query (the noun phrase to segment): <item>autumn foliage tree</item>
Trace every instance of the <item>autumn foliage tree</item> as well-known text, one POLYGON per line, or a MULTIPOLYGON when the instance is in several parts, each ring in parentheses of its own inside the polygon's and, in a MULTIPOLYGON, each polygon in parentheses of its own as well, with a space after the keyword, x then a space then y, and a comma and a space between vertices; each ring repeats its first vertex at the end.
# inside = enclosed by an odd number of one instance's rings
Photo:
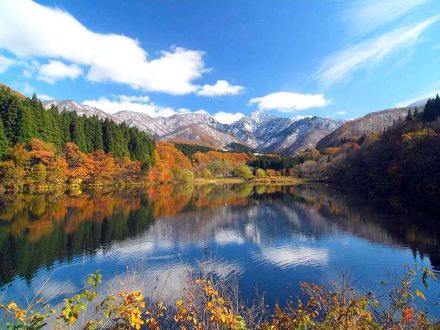
POLYGON ((176 177, 177 173, 181 170, 192 170, 192 165, 188 157, 187 157, 171 143, 165 142, 157 143, 155 151, 153 152, 153 156, 154 166, 150 169, 149 174, 149 178, 150 182, 157 183, 163 183, 173 181, 176 177))

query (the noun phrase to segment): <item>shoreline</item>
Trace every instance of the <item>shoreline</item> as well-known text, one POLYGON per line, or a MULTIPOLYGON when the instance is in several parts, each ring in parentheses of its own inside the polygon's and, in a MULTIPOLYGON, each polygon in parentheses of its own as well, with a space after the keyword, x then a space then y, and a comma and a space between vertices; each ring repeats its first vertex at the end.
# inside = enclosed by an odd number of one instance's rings
POLYGON ((296 177, 272 177, 268 178, 256 178, 248 180, 239 178, 216 178, 212 179, 196 178, 193 183, 196 185, 221 184, 242 184, 246 183, 251 184, 266 184, 270 185, 274 184, 283 185, 298 185, 303 184, 308 182, 304 180, 296 177))

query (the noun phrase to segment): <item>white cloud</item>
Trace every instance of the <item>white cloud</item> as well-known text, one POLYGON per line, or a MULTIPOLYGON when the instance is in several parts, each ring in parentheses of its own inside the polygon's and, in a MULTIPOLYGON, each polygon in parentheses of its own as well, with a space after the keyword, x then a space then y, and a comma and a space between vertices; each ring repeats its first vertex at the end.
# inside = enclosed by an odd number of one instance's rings
POLYGON ((42 101, 47 101, 54 100, 54 98, 46 94, 37 94, 37 97, 42 101))
POLYGON ((406 107, 410 105, 414 104, 418 106, 423 104, 425 100, 429 99, 430 98, 434 98, 438 93, 440 96, 440 88, 436 88, 418 95, 418 96, 405 100, 400 102, 395 105, 397 107, 406 107), (420 102, 422 104, 417 104, 420 102))
POLYGON ((97 33, 88 29, 68 13, 60 9, 46 7, 30 0, 0 1, 0 47, 8 50, 20 58, 39 57, 61 60, 83 66, 88 68, 86 79, 96 82, 105 82, 110 81, 129 85, 133 88, 148 91, 163 92, 176 95, 196 92, 199 87, 192 82, 196 79, 200 78, 206 70, 204 66, 202 51, 174 47, 168 51, 162 51, 159 57, 154 59, 149 58, 147 52, 142 48, 137 40, 122 35, 97 33))
POLYGON ((235 113, 229 113, 221 111, 214 114, 213 117, 219 122, 225 124, 230 124, 237 121, 241 118, 245 116, 244 114, 239 112, 235 113))
POLYGON ((11 58, 5 57, 1 55, 0 56, 0 73, 2 73, 4 72, 11 66, 17 61, 11 58))
POLYGON ((75 79, 83 74, 83 70, 79 66, 75 64, 67 65, 59 61, 52 60, 47 64, 40 66, 38 79, 45 81, 49 83, 53 83, 59 80, 66 79, 75 79))
POLYGON ((244 87, 236 85, 231 85, 225 80, 217 80, 217 81, 214 85, 210 85, 206 84, 200 87, 196 94, 200 96, 206 96, 210 97, 217 96, 232 95, 236 95, 240 93, 244 90, 244 87))
POLYGON ((160 116, 167 117, 177 113, 173 108, 169 107, 163 107, 155 104, 146 96, 136 96, 116 95, 111 98, 101 97, 97 99, 86 100, 82 103, 105 111, 109 113, 114 113, 125 110, 139 112, 144 113, 152 117, 156 117, 160 116))
POLYGON ((35 59, 28 60, 24 59, 26 60, 20 60, 17 64, 18 66, 23 67, 22 74, 25 78, 32 78, 36 71, 37 72, 38 71, 41 65, 38 61, 34 60, 35 59))
POLYGON ((120 95, 115 96, 120 99, 122 101, 134 102, 141 103, 146 103, 150 101, 150 98, 147 96, 134 96, 120 95))
POLYGON ((386 57, 402 49, 409 48, 414 45, 425 30, 440 19, 440 14, 431 18, 414 25, 396 29, 352 46, 327 58, 322 68, 317 74, 317 79, 322 83, 328 86, 347 77, 354 72, 367 66, 376 64, 381 61, 386 57))
POLYGON ((179 113, 189 113, 192 111, 190 109, 186 108, 181 108, 177 110, 179 113))
POLYGON ((292 112, 298 110, 302 110, 312 108, 326 107, 331 101, 326 99, 324 95, 320 94, 303 94, 287 92, 275 92, 277 93, 272 93, 265 96, 261 97, 254 98, 249 101, 250 104, 257 104, 259 110, 277 110, 283 112, 292 112))
POLYGON ((341 116, 346 114, 346 111, 339 111, 334 114, 336 115, 341 116))
POLYGON ((349 2, 349 7, 341 12, 341 18, 349 24, 354 35, 359 35, 373 31, 398 19, 404 16, 417 7, 427 2, 428 0, 358 0, 349 2))
POLYGON ((12 88, 18 91, 27 96, 33 96, 31 95, 35 92, 35 88, 27 82, 16 82, 12 83, 12 88))

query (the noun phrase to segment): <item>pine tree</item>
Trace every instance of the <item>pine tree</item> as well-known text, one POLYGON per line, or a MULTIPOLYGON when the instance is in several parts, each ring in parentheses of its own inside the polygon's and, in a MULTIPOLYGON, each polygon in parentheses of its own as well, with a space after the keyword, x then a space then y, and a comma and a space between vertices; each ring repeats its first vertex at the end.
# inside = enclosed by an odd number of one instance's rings
POLYGON ((102 123, 101 121, 96 119, 94 123, 93 132, 93 136, 94 150, 104 150, 103 136, 102 129, 102 123))
POLYGON ((6 157, 9 153, 9 146, 10 148, 9 142, 4 132, 3 125, 1 119, 0 120, 0 160, 2 160, 6 158, 6 157))
POLYGON ((440 116, 440 98, 438 94, 437 95, 435 99, 429 99, 426 104, 425 108, 422 114, 422 120, 426 122, 429 122, 434 120, 438 117, 440 116))
POLYGON ((409 108, 408 113, 406 117, 406 120, 409 121, 413 121, 413 119, 414 119, 411 111, 409 108))
POLYGON ((82 124, 79 117, 77 115, 73 120, 70 125, 70 131, 72 139, 72 142, 76 143, 79 147, 81 151, 86 152, 87 150, 87 143, 84 130, 81 124, 82 124))

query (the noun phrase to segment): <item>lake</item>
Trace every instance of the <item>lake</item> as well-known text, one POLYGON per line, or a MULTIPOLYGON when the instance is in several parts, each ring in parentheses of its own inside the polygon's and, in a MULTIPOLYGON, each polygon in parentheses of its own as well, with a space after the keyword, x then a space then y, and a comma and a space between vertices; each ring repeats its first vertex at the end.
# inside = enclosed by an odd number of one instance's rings
MULTIPOLYGON (((360 290, 382 290, 381 282, 402 273, 405 265, 429 267, 440 276, 440 228, 437 217, 421 207, 410 208, 408 204, 395 200, 389 203, 376 203, 348 198, 323 186, 312 185, 296 186, 210 185, 197 187, 189 186, 163 186, 146 190, 107 193, 99 192, 74 196, 5 196, 0 203, 0 282, 3 302, 13 300, 24 303, 43 287, 42 294, 55 304, 82 287, 87 274, 100 268, 104 277, 103 291, 120 284, 122 278, 129 278, 132 288, 141 288, 147 293, 159 290, 165 300, 174 300, 190 270, 198 269, 223 279, 237 279, 243 300, 251 300, 264 294, 267 303, 271 305, 299 295, 299 283, 304 281, 327 285, 346 274, 360 290)), ((432 284, 426 295, 430 302, 440 302, 440 286, 438 282, 432 284)), ((426 305, 420 300, 419 305, 438 317, 440 313, 438 306, 426 305)))

